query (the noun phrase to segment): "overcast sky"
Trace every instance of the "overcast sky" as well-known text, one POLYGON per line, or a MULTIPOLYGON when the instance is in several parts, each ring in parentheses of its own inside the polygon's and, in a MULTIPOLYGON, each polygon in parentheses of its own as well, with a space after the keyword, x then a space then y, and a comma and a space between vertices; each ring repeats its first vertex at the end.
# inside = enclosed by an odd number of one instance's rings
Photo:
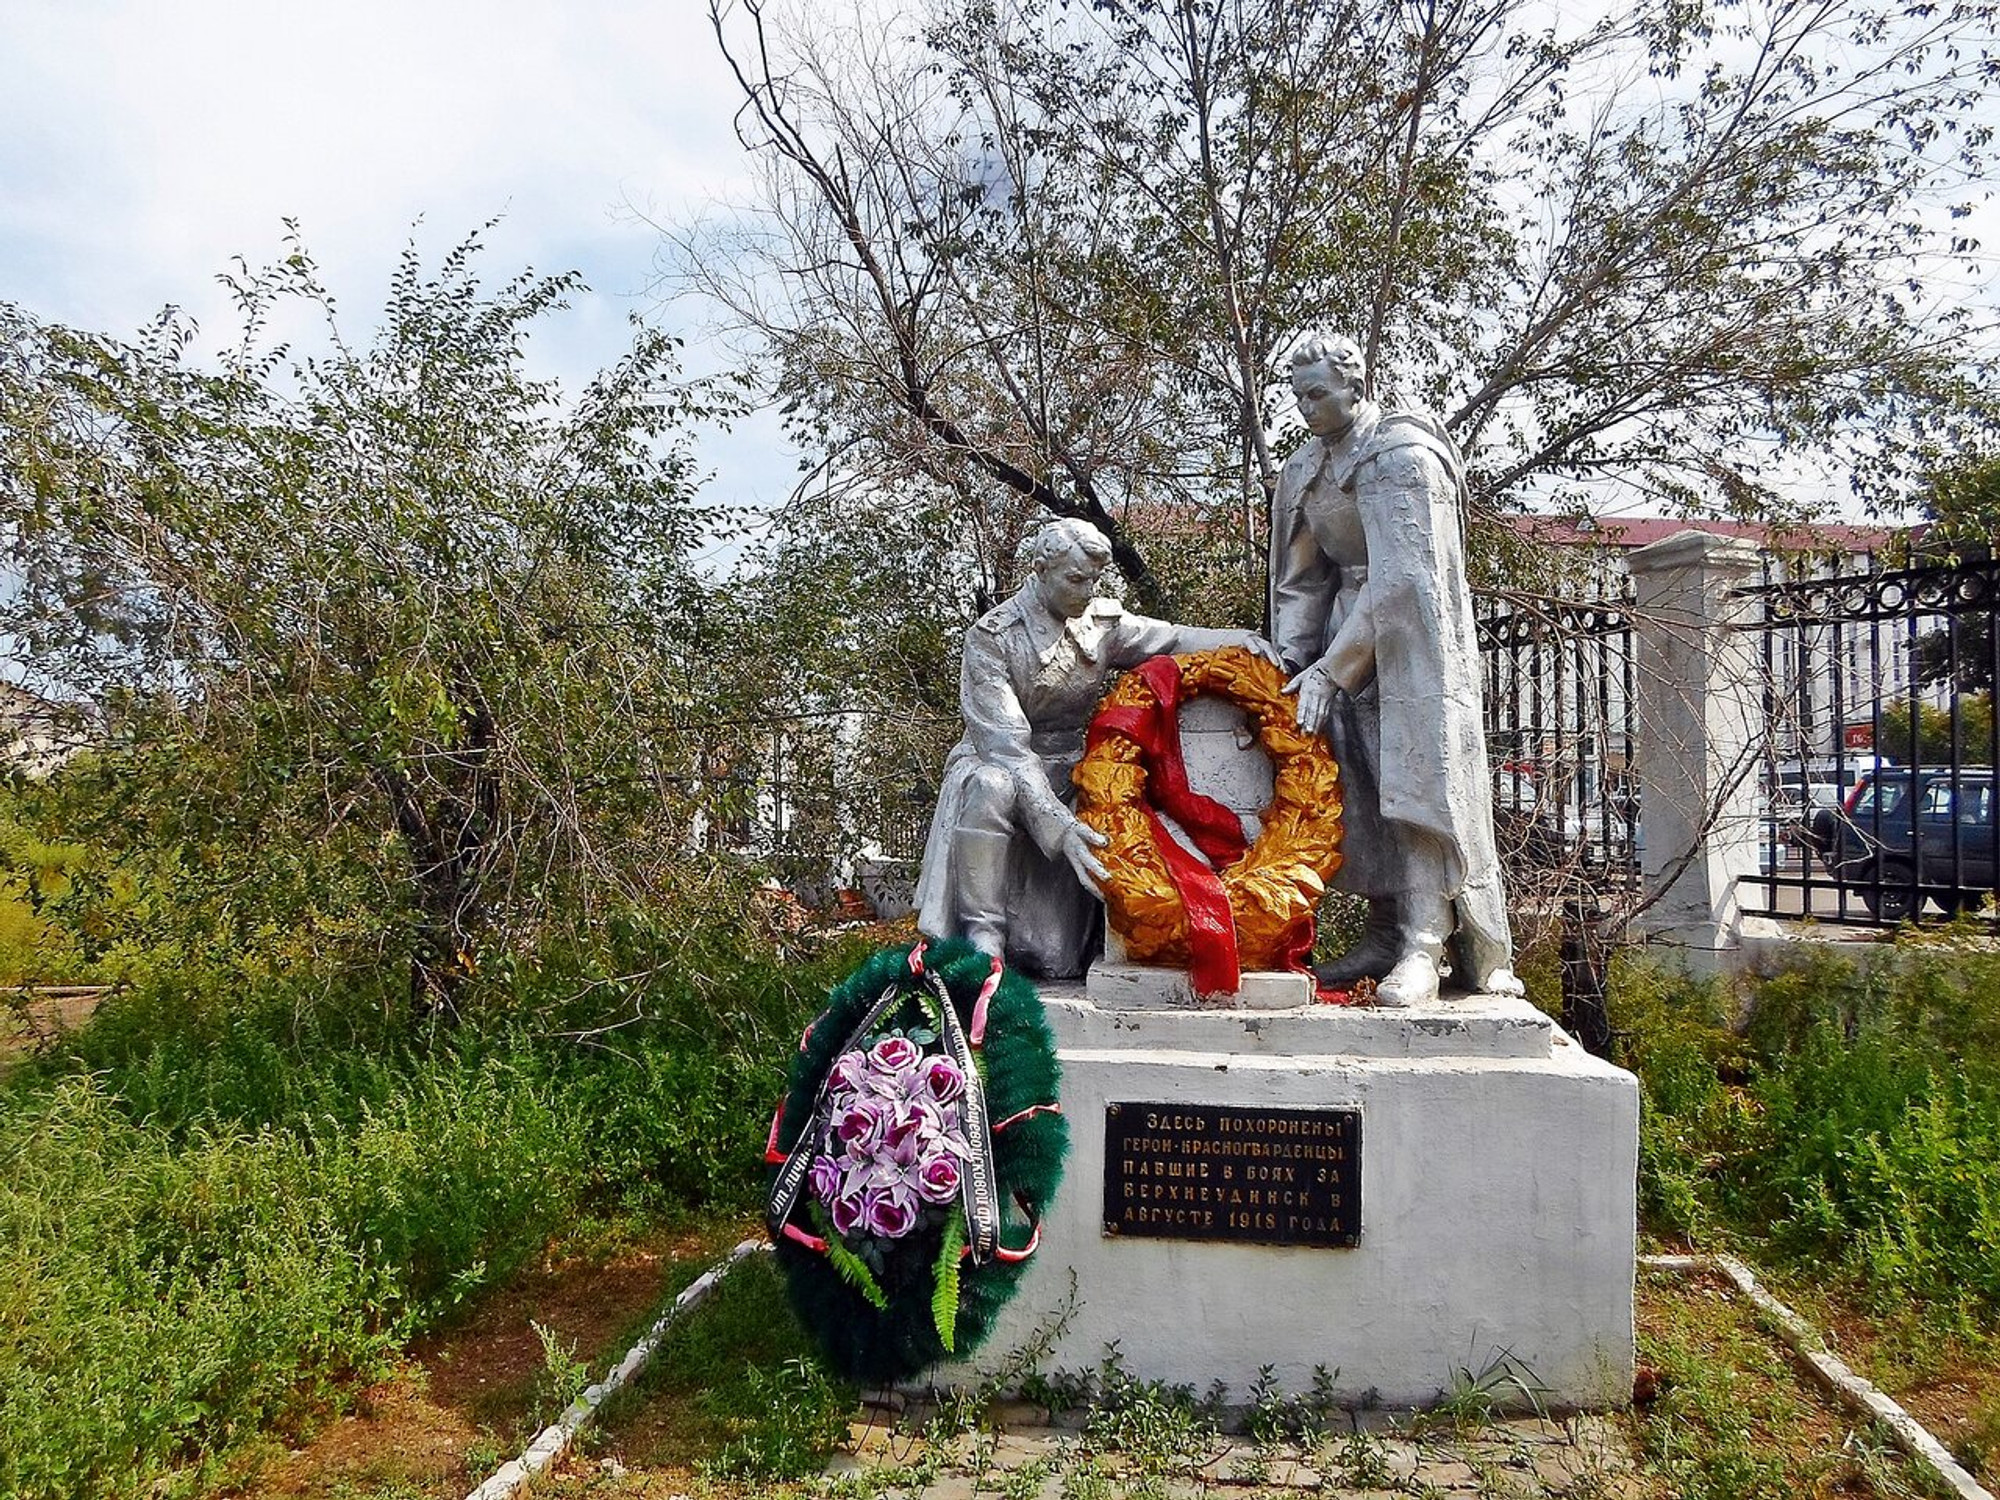
MULTIPOLYGON (((125 334, 171 301, 219 332, 230 324, 215 276, 237 254, 257 263, 280 254, 283 218, 296 217, 354 331, 373 326, 393 260, 412 229, 432 259, 485 219, 502 214, 484 265, 494 279, 524 268, 582 271, 593 291, 545 325, 532 351, 540 370, 576 383, 622 351, 633 310, 676 325, 649 289, 657 235, 633 210, 671 221, 738 194, 746 164, 730 124, 738 97, 707 26, 700 0, 69 0, 0 0, 0 295, 54 320, 125 334)), ((719 501, 770 505, 787 495, 798 471, 775 418, 768 413, 702 445, 719 501)), ((897 0, 807 0, 892 14, 897 0)), ((1989 200, 1978 219, 1991 240, 2000 215, 1989 200)), ((1956 289, 1990 303, 1992 286, 1956 289)))
MULTIPOLYGON (((627 314, 661 311, 647 289, 657 237, 631 210, 669 218, 731 194, 745 166, 730 123, 737 98, 696 0, 51 0, 0 0, 0 296, 52 320, 122 334, 172 302, 219 330, 229 325, 216 276, 238 254, 257 264, 280 254, 283 218, 295 217, 354 331, 373 327, 394 258, 412 231, 432 258, 497 213, 485 270, 495 280, 523 268, 582 271, 593 290, 547 324, 532 353, 541 370, 575 382, 616 357, 628 341, 627 314)), ((720 499, 773 502, 789 492, 795 463, 769 417, 703 449, 720 499)))

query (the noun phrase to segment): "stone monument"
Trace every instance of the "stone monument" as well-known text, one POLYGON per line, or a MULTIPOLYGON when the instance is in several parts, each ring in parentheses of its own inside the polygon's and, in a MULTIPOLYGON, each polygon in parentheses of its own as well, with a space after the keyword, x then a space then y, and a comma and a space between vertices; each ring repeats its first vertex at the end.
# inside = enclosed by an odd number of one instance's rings
MULTIPOLYGON (((1271 618, 1296 726, 1331 746, 1347 818, 1334 885, 1368 899, 1370 927, 1358 948, 1320 970, 1322 984, 1379 977, 1378 1005, 1321 1004, 1311 973, 1244 972, 1233 991, 1206 994, 1187 971, 1133 962, 1117 941, 1077 984, 1096 913, 1089 892, 1120 875, 1064 788, 1099 691, 1146 652, 1254 645, 1241 635, 1144 621, 1090 599, 1100 559, 1088 534, 1051 528, 1035 544, 1031 583, 971 631, 963 683, 968 736, 953 754, 926 855, 922 925, 931 936, 963 935, 1038 974, 1061 1065, 1071 1164, 1025 1276, 979 1356, 939 1378, 973 1378, 1005 1367, 1010 1351, 1053 1335, 1044 1369, 1093 1369, 1114 1344, 1129 1375, 1207 1390, 1218 1379, 1242 1402, 1265 1369, 1291 1393, 1325 1380, 1343 1401, 1421 1407, 1484 1375, 1553 1409, 1620 1405, 1631 1395, 1638 1096, 1633 1077, 1589 1055, 1524 998, 1514 973, 1492 829, 1476 655, 1460 532, 1461 460, 1435 423, 1370 403, 1355 346, 1333 339, 1308 342, 1293 364, 1294 387, 1314 437, 1286 467, 1274 509, 1271 618)), ((1271 762, 1229 706, 1198 697, 1180 709, 1187 782, 1255 832, 1277 805, 1271 762)), ((1157 834, 1199 857, 1183 830, 1162 818, 1157 834)))
POLYGON ((1292 386, 1312 438, 1284 465, 1273 505, 1269 583, 1273 637, 1294 679, 1300 725, 1326 731, 1345 781, 1346 857, 1335 887, 1368 898, 1367 930, 1360 944, 1321 972, 1324 983, 1376 977, 1378 1004, 1406 1005, 1436 998, 1449 942, 1466 989, 1519 996, 1495 841, 1480 692, 1480 661, 1463 548, 1463 465, 1454 443, 1434 421, 1418 413, 1388 412, 1367 397, 1363 356, 1351 339, 1309 339, 1292 357, 1292 386))

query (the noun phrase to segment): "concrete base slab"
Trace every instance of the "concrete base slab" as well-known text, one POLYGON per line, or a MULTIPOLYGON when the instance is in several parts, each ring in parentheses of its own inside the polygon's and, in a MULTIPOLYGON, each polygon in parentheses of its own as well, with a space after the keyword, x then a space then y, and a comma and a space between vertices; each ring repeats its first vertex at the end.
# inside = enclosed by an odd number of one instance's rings
POLYGON ((1517 999, 1475 995, 1452 997, 1425 1009, 1407 1009, 1313 1004, 1255 1012, 1205 1007, 1161 1012, 1099 1005, 1073 983, 1043 983, 1040 992, 1061 1047, 1091 1049, 1141 1048, 1277 1057, 1335 1054, 1362 1057, 1512 1057, 1548 1059, 1552 1054, 1558 1029, 1548 1015, 1517 999))
POLYGON ((1195 1008, 1222 1010, 1290 1010, 1313 1004, 1314 984, 1311 974, 1273 971, 1246 971, 1240 975, 1240 987, 1234 994, 1206 996, 1196 994, 1187 971, 1108 960, 1094 962, 1086 978, 1086 998, 1100 1008, 1114 1010, 1149 1010, 1195 1008))
MULTIPOLYGON (((1285 1391, 1307 1393, 1323 1367, 1341 1401, 1421 1407, 1482 1374, 1518 1377, 1554 1409, 1622 1406, 1632 1387, 1638 1095, 1634 1077, 1592 1057, 1525 1001, 1477 995, 1401 1010, 1313 1006, 1288 1011, 1112 1010, 1056 985, 1044 995, 1058 1040, 1072 1151, 1063 1186, 1021 1287, 979 1355, 940 1374, 944 1382, 993 1374, 1069 1309, 1043 1370, 1093 1369, 1114 1344, 1129 1375, 1206 1389, 1219 1378, 1240 1401, 1267 1366, 1285 1391), (1209 1107, 1360 1111, 1360 1236, 1352 1249, 1107 1234, 1106 1111, 1112 1104, 1171 1104, 1181 1116, 1209 1107)), ((1214 1178, 1199 1185, 1235 1193, 1249 1183, 1214 1178)))

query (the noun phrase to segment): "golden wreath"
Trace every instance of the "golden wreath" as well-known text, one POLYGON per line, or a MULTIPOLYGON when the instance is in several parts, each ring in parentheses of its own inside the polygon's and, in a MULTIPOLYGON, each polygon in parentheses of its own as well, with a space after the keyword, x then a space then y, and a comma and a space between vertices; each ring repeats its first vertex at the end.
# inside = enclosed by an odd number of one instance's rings
MULTIPOLYGON (((1294 699, 1285 693, 1283 670, 1237 646, 1179 656, 1184 697, 1218 696, 1243 711, 1274 768, 1274 795, 1262 815, 1260 835, 1243 856, 1218 873, 1235 921, 1239 962, 1244 971, 1279 967, 1289 928, 1317 911, 1328 881, 1341 864, 1341 794, 1337 766, 1322 737, 1296 728, 1294 699)), ((1074 770, 1078 816, 1110 841, 1101 856, 1110 873, 1102 888, 1111 924, 1136 962, 1181 966, 1190 962, 1187 916, 1146 816, 1147 772, 1138 746, 1124 736, 1110 734, 1091 747, 1074 770)), ((1139 676, 1128 672, 1107 695, 1099 707, 1153 707, 1159 700, 1139 676)))

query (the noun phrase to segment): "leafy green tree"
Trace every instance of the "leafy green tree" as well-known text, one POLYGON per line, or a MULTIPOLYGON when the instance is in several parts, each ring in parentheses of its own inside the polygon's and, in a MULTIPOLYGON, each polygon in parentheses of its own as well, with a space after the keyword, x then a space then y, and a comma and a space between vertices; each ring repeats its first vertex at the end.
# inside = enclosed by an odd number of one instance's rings
POLYGON ((48 325, 0 305, 0 557, 23 583, 0 617, 50 696, 94 701, 108 726, 109 750, 87 768, 100 812, 175 856, 230 943, 297 922, 337 891, 335 926, 354 962, 405 961, 415 1013, 450 1011, 481 963, 521 954, 672 885, 696 805, 691 710, 698 697, 700 595, 690 556, 716 518, 700 504, 685 430, 728 404, 722 394, 678 379, 672 338, 640 330, 630 353, 571 398, 524 370, 525 337, 579 285, 575 277, 523 275, 491 287, 476 276, 477 235, 428 270, 411 247, 395 270, 381 328, 367 344, 352 344, 297 235, 280 264, 231 276, 241 335, 212 367, 194 358, 194 327, 171 310, 131 343, 48 325), (320 348, 293 355, 270 332, 317 317, 320 348))
POLYGON ((1994 765, 1993 698, 1989 692, 1963 693, 1956 699, 1956 711, 1905 699, 1883 710, 1877 744, 1880 753, 1904 762, 1910 758, 1912 708, 1918 713, 1917 750, 1924 764, 1939 765, 1955 762, 1971 765, 1994 765))
POLYGON ((1927 556, 1990 557, 1994 538, 2000 534, 2000 456, 1970 455, 1944 467, 1930 479, 1923 509, 1927 522, 1920 546, 1927 556))
POLYGON ((1204 527, 1208 550, 1257 582, 1261 509, 1289 440, 1280 358, 1308 326, 1346 327, 1375 355, 1382 391, 1438 410, 1470 456, 1480 504, 1502 510, 1532 494, 1585 504, 1612 480, 1690 507, 1745 511, 1777 504, 1768 473, 1825 458, 1881 502, 1904 501, 1939 451, 1992 424, 1975 350, 1992 317, 1945 294, 1977 246, 1936 221, 1987 174, 1994 6, 1647 1, 1577 24, 1513 1, 1299 6, 1280 0, 935 0, 909 28, 848 28, 773 0, 710 0, 715 29, 744 93, 739 126, 763 185, 740 212, 673 237, 675 269, 749 335, 814 457, 897 503, 917 489, 951 511, 974 572, 991 588, 1024 524, 1043 511, 1086 516, 1106 529, 1141 603, 1208 596, 1214 567, 1168 578, 1159 539, 1204 527))
MULTIPOLYGON (((1978 574, 1992 561, 1994 537, 2000 534, 2000 459, 1972 456, 1944 466, 1929 479, 1921 508, 1925 521, 1912 537, 1903 560, 1917 567, 1967 568, 1978 574)), ((1945 627, 1920 633, 1913 644, 1913 666, 1921 686, 1949 685, 1959 692, 1990 694, 1994 687, 1992 604, 1991 598, 1957 609, 1955 619, 1945 627)))
POLYGON ((901 505, 885 506, 873 494, 835 489, 801 495, 775 523, 753 570, 737 580, 733 592, 743 619, 761 622, 733 647, 738 657, 760 652, 786 664, 772 692, 792 713, 788 786, 793 812, 807 814, 782 831, 778 850, 794 869, 879 841, 893 857, 914 857, 933 809, 942 761, 959 734, 959 652, 965 630, 979 611, 982 594, 940 508, 925 505, 921 492, 901 505))

